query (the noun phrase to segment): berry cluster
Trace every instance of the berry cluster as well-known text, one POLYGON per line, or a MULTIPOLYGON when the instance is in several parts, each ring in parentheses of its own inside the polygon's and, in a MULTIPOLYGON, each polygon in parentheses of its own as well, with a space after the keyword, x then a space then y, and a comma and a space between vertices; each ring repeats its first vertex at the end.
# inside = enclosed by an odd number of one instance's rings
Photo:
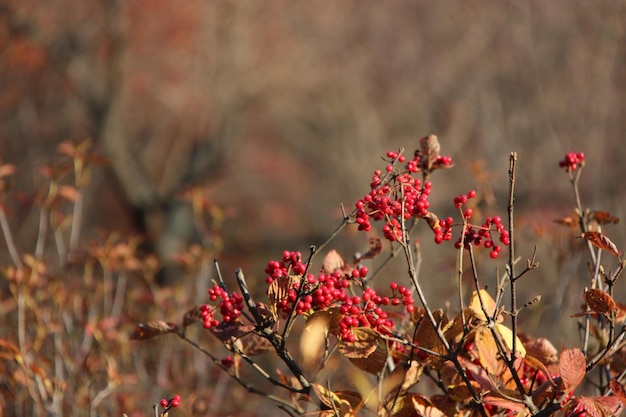
POLYGON ((564 159, 559 162, 559 167, 564 168, 569 172, 576 171, 579 167, 583 167, 585 163, 585 158, 584 153, 580 152, 579 153, 573 152, 569 152, 565 155, 564 159))
POLYGON ((414 302, 410 289, 403 286, 399 286, 395 281, 389 285, 393 292, 392 297, 380 296, 373 288, 368 288, 363 292, 362 296, 354 296, 347 299, 343 302, 339 310, 343 316, 339 324, 340 328, 340 338, 345 341, 350 342, 355 342, 355 337, 352 330, 357 327, 368 327, 373 329, 382 334, 390 335, 395 323, 389 319, 388 313, 382 308, 389 305, 396 306, 401 304, 405 306, 406 311, 410 313, 414 311, 414 302))
MULTIPOLYGON (((330 307, 338 307, 343 317, 340 322, 340 339, 347 341, 354 341, 353 328, 358 327, 368 327, 388 335, 395 324, 383 309, 386 305, 397 306, 402 304, 409 313, 414 310, 414 302, 410 289, 392 282, 391 288, 393 293, 391 297, 381 296, 372 288, 365 289, 361 296, 348 294, 348 290, 352 284, 366 277, 369 271, 366 266, 359 266, 351 269, 335 271, 331 273, 323 271, 316 275, 309 273, 302 279, 294 281, 284 297, 276 302, 276 308, 282 315, 287 315, 294 311, 298 315, 326 309, 330 307)), ((300 277, 306 269, 301 260, 302 256, 299 252, 284 251, 282 261, 269 261, 265 271, 268 275, 266 281, 269 285, 277 279, 291 275, 297 270, 300 277)))
POLYGON ((235 362, 233 357, 229 355, 230 356, 227 356, 220 361, 222 365, 228 368, 232 367, 233 366, 235 362))
POLYGON ((160 406, 165 410, 162 412, 165 412, 171 409, 171 408, 175 408, 179 406, 181 401, 181 399, 180 395, 175 395, 169 400, 165 399, 161 399, 160 404, 160 406))
POLYGON ((461 236, 455 243, 455 248, 460 249, 462 241, 465 249, 468 249, 470 244, 477 246, 484 245, 485 248, 490 249, 490 257, 493 259, 497 258, 502 248, 494 240, 491 233, 495 232, 499 233, 499 242, 507 246, 510 244, 509 232, 504 227, 499 216, 495 216, 493 217, 487 217, 485 221, 480 228, 470 225, 467 226, 465 230, 465 235, 462 239, 461 236))
POLYGON ((415 217, 422 217, 426 215, 430 206, 428 199, 433 185, 429 182, 413 177, 413 175, 421 170, 420 157, 417 156, 406 164, 406 170, 402 172, 394 172, 394 162, 405 162, 405 157, 397 152, 389 151, 386 156, 391 159, 391 163, 386 166, 386 172, 383 176, 382 171, 376 170, 370 184, 371 191, 356 202, 356 221, 359 230, 367 231, 371 230, 371 220, 378 221, 384 220, 383 234, 391 242, 404 239, 401 226, 401 221, 415 217))
MULTIPOLYGON (((484 223, 479 227, 467 224, 465 228, 465 234, 455 242, 455 248, 460 249, 463 241, 464 248, 468 249, 470 244, 476 246, 484 245, 485 248, 490 249, 490 257, 494 259, 499 255, 501 248, 492 237, 492 232, 497 232, 499 235, 499 242, 507 247, 510 243, 509 233, 505 228, 499 216, 492 217, 487 217, 484 223)), ((452 217, 440 220, 439 222, 433 229, 435 236, 434 240, 436 244, 440 244, 444 241, 452 240, 452 228, 454 224, 452 217)), ((455 196, 453 202, 454 206, 460 210, 462 215, 466 222, 472 217, 473 213, 472 209, 467 208, 463 211, 463 206, 468 200, 476 197, 476 190, 470 190, 467 194, 463 194, 455 196)))
POLYGON ((265 269, 265 273, 269 276, 266 277, 266 283, 269 285, 275 280, 287 275, 303 275, 306 271, 306 266, 302 261, 302 257, 301 252, 283 251, 282 262, 274 261, 270 261, 265 269))
MULTIPOLYGON (((240 316, 243 309, 243 297, 237 293, 229 294, 228 292, 217 285, 214 285, 208 292, 210 300, 215 301, 221 299, 219 306, 219 310, 224 322, 230 322, 235 320, 240 316)), ((219 325, 219 321, 215 319, 216 308, 209 305, 202 305, 200 309, 205 328, 209 329, 219 325)))

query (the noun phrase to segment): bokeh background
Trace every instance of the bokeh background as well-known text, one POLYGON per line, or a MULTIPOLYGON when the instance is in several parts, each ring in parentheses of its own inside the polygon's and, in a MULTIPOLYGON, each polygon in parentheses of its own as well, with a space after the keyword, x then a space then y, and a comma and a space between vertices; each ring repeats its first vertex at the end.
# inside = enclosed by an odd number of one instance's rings
MULTIPOLYGON (((0 5, 0 153, 4 161, 18 165, 13 188, 32 194, 44 183, 37 168, 55 159, 58 142, 92 138, 112 164, 95 169, 87 200, 84 240, 99 229, 146 233, 152 241, 149 249, 166 258, 185 249, 195 239, 188 205, 176 197, 189 185, 201 186, 208 200, 222 208, 226 219, 219 232, 224 245, 221 255, 222 268, 230 272, 242 265, 252 279, 262 280, 264 264, 287 248, 306 251, 310 244, 322 241, 341 221, 340 203, 348 210, 367 190, 373 170, 383 166, 380 155, 403 146, 411 155, 420 136, 434 133, 440 138, 442 153, 454 157, 456 167, 434 174, 433 209, 442 216, 452 213, 452 197, 473 188, 479 189, 481 213, 505 215, 510 151, 518 152, 516 203, 519 256, 528 257, 537 243, 541 267, 522 284, 521 302, 541 292, 544 300, 521 319, 530 333, 553 336, 558 344, 577 339, 576 323, 568 317, 577 310, 586 281, 584 248, 573 231, 554 225, 553 220, 572 213, 574 200, 569 182, 557 163, 568 150, 586 153, 587 164, 581 184, 583 205, 623 218, 626 193, 623 134, 626 130, 626 0, 578 1, 396 1, 383 4, 358 1, 268 2, 132 0, 54 0, 4 0, 0 5)), ((454 250, 435 247, 428 229, 420 230, 424 260, 421 273, 430 297, 454 303, 454 250)), ((24 252, 37 232, 37 212, 22 199, 12 203, 11 225, 24 252)), ((347 257, 367 246, 367 236, 348 231, 335 243, 347 257)), ((626 237, 621 222, 605 232, 621 248, 626 237)), ((493 282, 497 264, 485 260, 480 269, 486 282, 493 282)), ((385 279, 403 279, 399 263, 385 279)), ((0 258, 7 260, 4 242, 0 242, 0 258)), ((606 256, 607 269, 616 268, 606 256)))

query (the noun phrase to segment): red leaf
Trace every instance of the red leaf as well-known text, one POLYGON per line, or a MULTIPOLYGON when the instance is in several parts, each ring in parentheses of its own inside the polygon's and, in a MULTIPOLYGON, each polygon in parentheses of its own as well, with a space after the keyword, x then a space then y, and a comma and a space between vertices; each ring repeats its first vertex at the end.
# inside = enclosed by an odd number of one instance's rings
POLYGON ((573 348, 575 349, 567 349, 562 352, 559 357, 559 372, 563 381, 563 390, 567 391, 575 389, 582 381, 586 372, 586 361, 583 353, 579 349, 573 348))
POLYGON ((577 401, 579 406, 582 407, 582 411, 586 412, 588 416, 595 417, 603 417, 616 416, 621 412, 622 406, 620 399, 614 396, 600 396, 590 397, 580 396, 577 401))
POLYGON ((622 405, 626 404, 626 391, 623 385, 613 378, 610 382, 610 387, 613 392, 617 398, 621 401, 622 405))
POLYGON ((621 256, 621 252, 611 240, 607 237, 598 232, 590 231, 588 232, 582 233, 580 237, 588 241, 596 247, 606 251, 610 253, 619 258, 621 256))

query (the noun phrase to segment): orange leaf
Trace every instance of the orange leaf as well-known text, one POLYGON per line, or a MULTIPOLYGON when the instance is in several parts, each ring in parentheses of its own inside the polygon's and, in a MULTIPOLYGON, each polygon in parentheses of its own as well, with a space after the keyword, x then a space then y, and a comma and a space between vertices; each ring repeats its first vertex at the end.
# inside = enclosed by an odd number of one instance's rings
POLYGON ((586 372, 586 362, 584 354, 578 349, 574 348, 575 349, 567 349, 562 352, 559 357, 559 364, 558 369, 563 382, 563 391, 567 391, 575 389, 582 381, 586 372))
POLYGON ((3 164, 1 165, 0 166, 0 178, 13 175, 15 171, 15 165, 11 164, 3 164))
POLYGON ((619 218, 612 216, 609 212, 601 211, 594 211, 592 214, 593 218, 597 223, 601 225, 610 224, 615 224, 619 223, 619 218))
POLYGON ((610 253, 619 258, 621 256, 621 252, 616 246, 609 238, 598 232, 590 231, 588 232, 582 233, 580 237, 588 241, 596 247, 606 251, 610 253))
POLYGON ((75 187, 67 185, 63 185, 59 187, 59 189, 58 194, 70 201, 76 201, 78 197, 79 193, 77 189, 75 187))
POLYGON ((617 398, 619 398, 622 404, 622 405, 626 404, 626 391, 623 385, 616 380, 611 378, 610 383, 610 387, 613 392, 617 398))
POLYGON ((579 396, 577 402, 582 408, 582 410, 592 417, 603 417, 616 416, 621 412, 622 406, 621 400, 614 396, 597 396, 591 397, 579 396))
POLYGON ((500 364, 497 345, 489 328, 482 326, 477 329, 474 341, 478 353, 478 357, 483 368, 491 375, 495 375, 499 374, 499 366, 500 364))
POLYGON ((585 301, 591 310, 596 313, 601 314, 607 315, 611 313, 616 312, 617 308, 617 304, 609 294, 602 290, 598 289, 589 289, 584 293, 583 297, 585 301))

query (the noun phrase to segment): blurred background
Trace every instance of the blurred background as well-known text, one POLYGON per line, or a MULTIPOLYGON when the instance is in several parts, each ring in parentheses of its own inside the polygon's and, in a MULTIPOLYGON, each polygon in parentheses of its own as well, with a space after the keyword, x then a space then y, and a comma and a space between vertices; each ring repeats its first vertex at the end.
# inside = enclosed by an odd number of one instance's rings
MULTIPOLYGON (((573 232, 552 222, 571 213, 575 204, 570 184, 558 163, 568 151, 585 152, 587 163, 581 183, 583 205, 623 218, 626 196, 623 133, 626 129, 626 0, 496 2, 451 0, 443 2, 397 1, 381 5, 363 1, 251 2, 220 1, 114 0, 4 0, 0 5, 0 154, 4 161, 18 165, 13 188, 32 195, 45 182, 37 168, 55 159, 57 143, 92 138, 111 165, 95 169, 86 200, 84 240, 99 229, 146 233, 151 240, 151 249, 166 259, 195 241, 189 206, 178 197, 190 185, 201 187, 207 200, 223 209, 221 263, 228 274, 241 265, 249 276, 261 280, 266 260, 278 258, 284 248, 306 251, 310 243, 320 243, 341 221, 340 203, 350 212, 356 199, 367 192, 373 170, 385 166, 379 156, 403 146, 411 156, 419 137, 434 133, 457 166, 433 175, 432 206, 440 216, 452 214, 452 197, 475 187, 480 192, 482 215, 506 213, 509 152, 519 153, 515 205, 519 229, 517 253, 526 259, 536 243, 541 267, 522 282, 521 303, 541 293, 544 298, 523 320, 528 331, 548 336, 565 321, 576 337, 576 325, 570 317, 582 301, 580 290, 587 284, 584 248, 573 232)), ((430 230, 419 230, 424 258, 422 276, 430 295, 454 303, 454 251, 449 245, 447 254, 433 244, 430 230)), ((26 253, 37 229, 38 215, 28 201, 11 202, 11 225, 26 253)), ((367 237, 350 229, 336 243, 346 258, 367 247, 367 237)), ((626 234, 621 223, 605 231, 619 247, 624 247, 626 234)), ((486 282, 493 282, 497 264, 484 260, 481 271, 486 282)), ((606 256, 608 270, 617 265, 606 256)))

